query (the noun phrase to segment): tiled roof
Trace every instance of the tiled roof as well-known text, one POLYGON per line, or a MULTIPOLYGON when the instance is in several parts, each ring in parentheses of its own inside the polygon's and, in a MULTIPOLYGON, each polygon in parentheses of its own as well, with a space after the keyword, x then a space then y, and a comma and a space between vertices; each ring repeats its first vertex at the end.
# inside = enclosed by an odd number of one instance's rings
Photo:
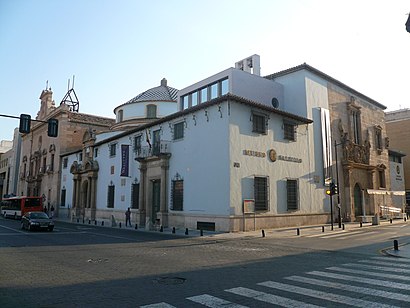
POLYGON ((152 88, 139 94, 135 97, 124 104, 126 104, 148 101, 176 101, 177 97, 178 90, 174 88, 167 86, 167 82, 165 78, 161 80, 161 85, 157 87, 152 88))

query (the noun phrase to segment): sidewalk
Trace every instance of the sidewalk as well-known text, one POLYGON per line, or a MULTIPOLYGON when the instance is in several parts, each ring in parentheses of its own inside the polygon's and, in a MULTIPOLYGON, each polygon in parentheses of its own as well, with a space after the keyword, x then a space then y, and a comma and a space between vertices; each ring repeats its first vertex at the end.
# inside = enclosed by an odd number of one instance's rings
MULTIPOLYGON (((322 234, 348 232, 358 232, 363 229, 373 228, 377 228, 380 226, 394 224, 407 224, 402 220, 394 220, 391 224, 389 220, 381 220, 379 225, 373 225, 370 223, 359 223, 355 222, 349 223, 344 223, 340 229, 337 223, 335 223, 331 231, 331 224, 321 225, 298 226, 273 229, 259 230, 243 232, 220 232, 190 229, 184 229, 168 227, 156 230, 146 230, 145 228, 125 227, 124 224, 113 227, 107 224, 101 226, 101 222, 96 224, 93 222, 86 221, 82 222, 72 221, 67 218, 60 218, 56 217, 55 220, 74 224, 81 226, 87 226, 89 225, 108 228, 112 228, 128 230, 134 230, 137 232, 145 232, 169 234, 174 234, 179 236, 198 237, 221 239, 250 238, 270 237, 281 238, 293 238, 305 235, 311 236, 314 235, 320 236, 322 234)), ((392 256, 410 259, 410 247, 409 243, 398 243, 398 250, 394 250, 393 246, 387 248, 382 252, 392 256)))

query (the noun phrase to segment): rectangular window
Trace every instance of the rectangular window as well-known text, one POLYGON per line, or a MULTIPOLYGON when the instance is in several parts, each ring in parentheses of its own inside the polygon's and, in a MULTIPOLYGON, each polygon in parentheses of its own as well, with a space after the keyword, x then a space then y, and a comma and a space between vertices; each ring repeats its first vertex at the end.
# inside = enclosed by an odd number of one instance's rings
POLYGON ((262 115, 255 114, 254 113, 252 117, 253 121, 253 132, 264 134, 266 134, 266 117, 262 115))
POLYGON ((115 185, 109 185, 108 188, 107 205, 108 208, 114 208, 114 201, 115 189, 115 185))
POLYGON ((229 84, 228 79, 224 79, 226 80, 222 80, 221 83, 221 95, 224 95, 228 93, 229 89, 229 84))
POLYGON ((198 92, 195 92, 191 94, 191 100, 192 106, 196 106, 198 103, 198 92))
POLYGON ((380 170, 378 171, 379 175, 379 187, 382 188, 386 188, 385 177, 385 172, 384 170, 380 170))
POLYGON ((183 189, 184 185, 183 184, 183 180, 173 180, 172 183, 172 210, 177 211, 182 211, 183 209, 183 189))
POLYGON ((66 198, 66 189, 62 189, 61 193, 61 197, 60 206, 64 207, 65 206, 66 198))
POLYGON ((268 178, 266 177, 255 177, 254 180, 254 191, 255 207, 255 211, 264 211, 268 210, 268 178))
POLYGON ((42 172, 40 173, 44 173, 46 170, 46 157, 43 158, 43 163, 42 172))
POLYGON ((153 136, 152 140, 153 146, 153 155, 157 155, 160 154, 160 130, 156 130, 154 131, 153 132, 153 136))
POLYGON ((208 101, 208 89, 206 88, 204 88, 200 90, 200 103, 204 103, 204 102, 208 101))
POLYGON ((353 142, 356 144, 360 144, 360 129, 361 131, 360 124, 360 112, 358 111, 352 111, 352 119, 351 117, 352 124, 353 138, 353 142))
POLYGON ((137 156, 141 153, 141 142, 142 136, 140 135, 135 137, 134 138, 134 151, 137 156))
POLYGON ((94 157, 97 158, 98 156, 98 148, 94 148, 94 157))
POLYGON ((111 144, 109 146, 109 156, 111 157, 115 157, 116 155, 116 148, 117 144, 115 143, 111 144))
POLYGON ((290 140, 292 141, 296 141, 296 133, 295 135, 296 126, 293 124, 284 122, 286 123, 283 124, 284 130, 284 139, 290 140))
POLYGON ((212 84, 210 87, 210 95, 211 93, 210 99, 213 99, 218 97, 218 83, 214 83, 216 84, 212 84))
POLYGON ((184 136, 184 122, 179 122, 181 123, 174 124, 173 139, 175 140, 182 139, 184 136))
POLYGON ((380 153, 382 150, 382 132, 380 127, 375 127, 375 139, 376 151, 377 149, 380 153))
POLYGON ((292 179, 288 179, 287 182, 287 210, 290 211, 294 211, 298 209, 298 189, 297 180, 292 179))
POLYGON ((81 153, 83 152, 79 153, 79 161, 81 162, 83 159, 83 153, 81 153))
POLYGON ((139 190, 140 184, 138 183, 133 183, 131 187, 131 208, 135 209, 139 209, 139 190))
POLYGON ((181 97, 181 103, 183 110, 187 109, 189 106, 189 104, 188 95, 181 97))

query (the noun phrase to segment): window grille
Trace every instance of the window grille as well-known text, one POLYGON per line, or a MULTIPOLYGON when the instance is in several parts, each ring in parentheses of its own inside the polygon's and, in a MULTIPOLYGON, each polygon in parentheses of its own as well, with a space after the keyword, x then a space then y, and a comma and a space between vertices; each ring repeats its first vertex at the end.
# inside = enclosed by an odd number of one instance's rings
POLYGON ((179 122, 181 123, 174 124, 174 134, 173 139, 175 140, 182 139, 184 136, 184 122, 179 122))
POLYGON ((183 180, 173 180, 172 183, 172 210, 178 211, 182 211, 183 209, 183 192, 184 184, 183 180))
POLYGON ((253 132, 264 134, 266 134, 266 117, 263 115, 253 114, 253 118, 252 116, 253 122, 253 132))
POLYGON ((295 141, 296 141, 296 135, 295 130, 296 132, 296 127, 295 125, 291 123, 286 123, 285 121, 284 126, 284 138, 288 140, 295 141))
POLYGON ((266 177, 255 177, 254 180, 254 192, 255 206, 255 210, 258 211, 268 210, 268 178, 266 177))
POLYGON ((287 210, 289 211, 293 211, 298 209, 298 189, 297 180, 292 179, 288 179, 287 182, 287 210))
POLYGON ((115 189, 115 185, 109 185, 108 188, 107 205, 108 208, 114 208, 114 201, 115 189))

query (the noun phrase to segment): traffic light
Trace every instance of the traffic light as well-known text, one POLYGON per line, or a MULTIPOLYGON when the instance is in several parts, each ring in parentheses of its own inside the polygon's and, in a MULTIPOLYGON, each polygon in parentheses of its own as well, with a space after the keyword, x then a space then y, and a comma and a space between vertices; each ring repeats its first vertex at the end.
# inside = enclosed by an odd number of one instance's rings
POLYGON ((22 114, 20 115, 19 132, 22 133, 28 133, 30 132, 31 120, 31 116, 27 114, 22 114))
POLYGON ((338 188, 337 184, 334 184, 333 190, 333 194, 335 195, 338 194, 338 188))
POLYGON ((48 136, 51 137, 57 137, 58 135, 58 120, 56 119, 49 119, 48 122, 48 136))
POLYGON ((336 194, 338 194, 338 189, 337 185, 333 182, 332 181, 329 185, 329 186, 326 190, 326 194, 330 196, 332 196, 336 194))

